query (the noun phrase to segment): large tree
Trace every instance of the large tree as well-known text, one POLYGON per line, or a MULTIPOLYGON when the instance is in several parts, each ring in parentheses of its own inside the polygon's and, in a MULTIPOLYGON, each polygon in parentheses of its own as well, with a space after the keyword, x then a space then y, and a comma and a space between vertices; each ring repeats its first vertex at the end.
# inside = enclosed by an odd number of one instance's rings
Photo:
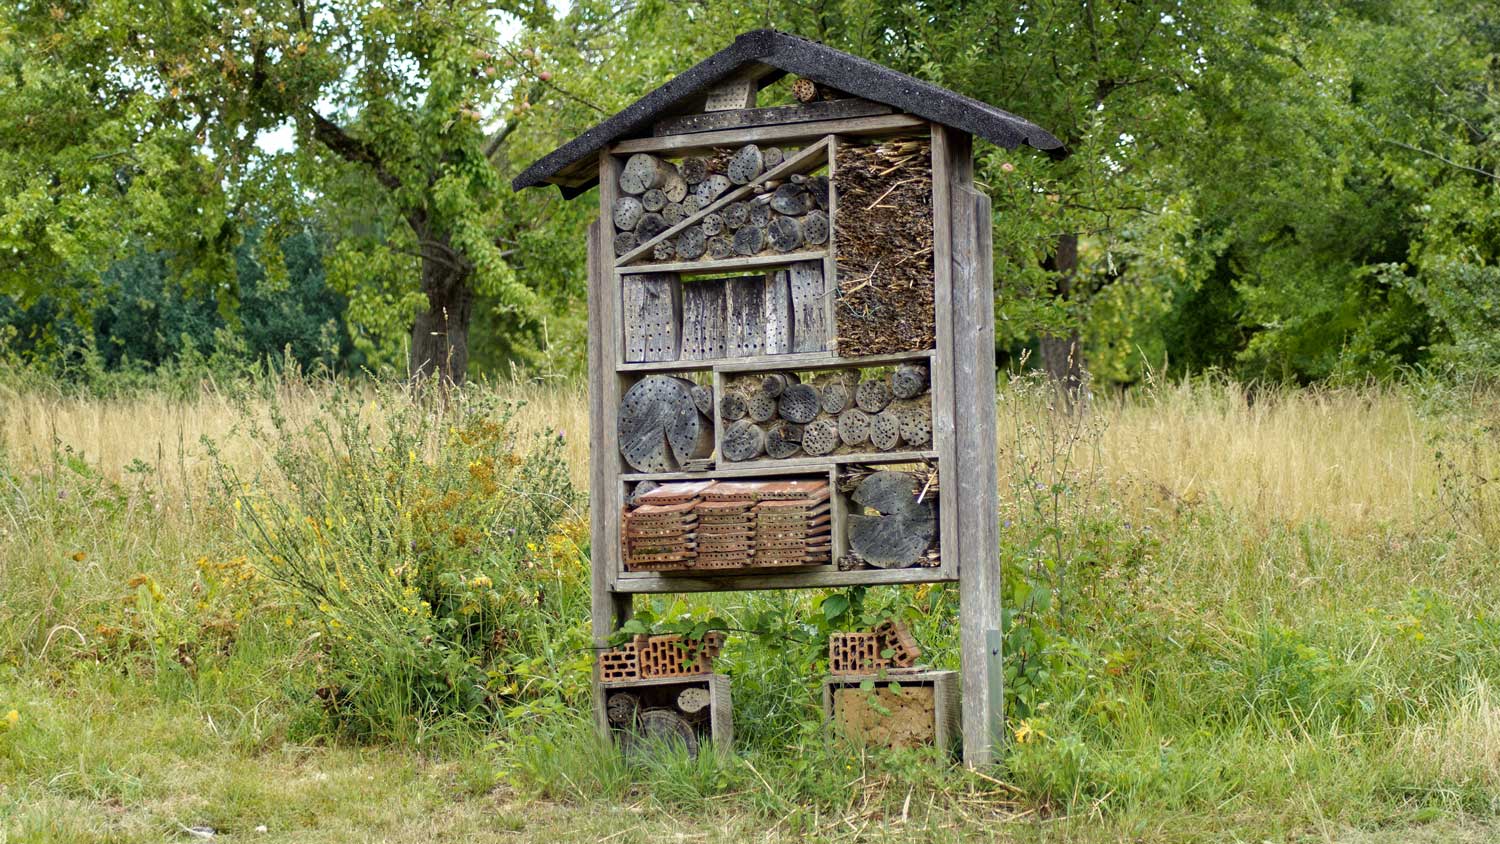
POLYGON ((256 253, 273 279, 281 275, 281 238, 313 216, 340 238, 329 264, 330 282, 350 293, 350 318, 367 334, 409 333, 409 371, 461 380, 469 363, 468 330, 478 300, 523 320, 536 318, 537 292, 518 276, 516 264, 529 255, 545 262, 552 252, 532 228, 555 198, 512 195, 504 172, 538 151, 535 143, 511 155, 523 125, 546 104, 550 120, 583 124, 579 111, 597 119, 597 108, 551 80, 558 66, 592 67, 591 40, 609 19, 584 2, 560 23, 546 2, 324 0, 140 3, 129 0, 21 0, 0 10, 0 289, 27 298, 52 288, 64 275, 97 275, 139 242, 167 256, 176 282, 213 291, 231 309, 236 296, 234 250, 253 221, 272 219, 256 253))

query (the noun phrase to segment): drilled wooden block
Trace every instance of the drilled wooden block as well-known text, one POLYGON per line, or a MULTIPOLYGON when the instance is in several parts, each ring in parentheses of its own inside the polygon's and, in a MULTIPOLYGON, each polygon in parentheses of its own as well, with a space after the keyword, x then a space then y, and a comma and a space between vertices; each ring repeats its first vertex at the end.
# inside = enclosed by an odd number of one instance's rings
POLYGON ((727 322, 726 355, 730 357, 745 357, 765 354, 766 284, 763 276, 746 276, 722 281, 726 290, 727 322))
POLYGON ((680 285, 674 273, 643 273, 628 275, 623 280, 623 306, 625 325, 625 361, 630 362, 676 361, 681 350, 680 324, 681 316, 680 285))
POLYGON ((706 360, 725 357, 726 329, 726 302, 724 285, 716 280, 688 282, 682 286, 682 360, 706 360))

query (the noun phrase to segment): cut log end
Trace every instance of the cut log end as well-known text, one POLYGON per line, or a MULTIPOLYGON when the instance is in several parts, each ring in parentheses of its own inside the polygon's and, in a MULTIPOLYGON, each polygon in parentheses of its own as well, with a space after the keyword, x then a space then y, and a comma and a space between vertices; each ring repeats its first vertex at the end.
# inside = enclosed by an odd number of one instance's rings
POLYGON ((787 421, 799 424, 804 424, 814 421, 820 409, 820 398, 816 389, 806 384, 794 384, 787 387, 780 397, 778 403, 778 411, 780 416, 787 421))
POLYGON ((763 432, 755 423, 742 419, 729 426, 725 431, 721 445, 724 459, 734 462, 741 462, 755 459, 763 453, 766 439, 763 432))
POLYGON ((748 144, 736 151, 730 159, 727 166, 727 176, 732 183, 738 185, 748 184, 760 176, 764 169, 764 160, 760 148, 754 144, 748 144))

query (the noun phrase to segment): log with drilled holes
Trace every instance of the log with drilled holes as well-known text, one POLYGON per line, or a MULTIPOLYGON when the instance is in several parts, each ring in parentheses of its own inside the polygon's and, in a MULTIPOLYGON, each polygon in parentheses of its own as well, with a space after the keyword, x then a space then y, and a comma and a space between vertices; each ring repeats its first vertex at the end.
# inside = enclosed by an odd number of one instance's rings
POLYGON ((617 197, 614 204, 612 215, 615 228, 621 231, 629 231, 634 229, 645 211, 642 201, 636 197, 628 195, 617 197))
POLYGON ((921 364, 909 363, 896 366, 889 375, 890 390, 893 396, 898 399, 912 399, 925 392, 928 388, 930 378, 928 367, 921 364))
POLYGON ((684 159, 680 162, 678 168, 684 179, 690 185, 695 186, 705 180, 709 174, 707 158, 699 156, 692 156, 684 159))
POLYGON ((768 422, 776 416, 777 399, 765 391, 761 390, 750 395, 747 404, 747 411, 750 419, 756 422, 768 422))
POLYGON ((761 381, 761 389, 774 398, 779 398, 788 387, 799 382, 798 376, 794 373, 788 372, 772 372, 764 375, 761 381))
POLYGON ((727 176, 732 183, 738 185, 746 185, 753 181, 760 176, 764 169, 764 160, 760 148, 754 144, 748 144, 736 151, 730 159, 727 166, 727 176))
POLYGON ((858 407, 867 413, 873 414, 882 411, 889 403, 891 399, 891 394, 889 386, 884 380, 876 379, 866 379, 859 384, 855 393, 855 400, 858 407))
POLYGON ((801 441, 803 434, 803 425, 782 421, 771 425, 765 432, 765 450, 768 457, 775 459, 786 459, 795 456, 801 449, 801 441))
POLYGON ((723 420, 732 422, 744 419, 747 413, 747 402, 743 395, 734 391, 726 391, 719 399, 719 409, 720 415, 723 420))
POLYGON ((712 385, 695 385, 690 391, 697 409, 705 416, 712 416, 714 400, 714 393, 712 385))
POLYGON ((798 220, 792 217, 780 216, 772 220, 767 228, 767 236, 773 249, 782 253, 793 252, 803 245, 802 226, 798 220))
POLYGON ((746 224, 736 231, 733 238, 733 247, 736 254, 744 256, 755 256, 764 250, 766 243, 766 229, 761 226, 746 224))
POLYGON ((847 408, 851 402, 853 376, 846 369, 821 375, 813 381, 820 391, 820 403, 823 411, 836 416, 847 408))
POLYGON ((691 686, 680 691, 677 697, 677 706, 683 713, 694 714, 706 709, 710 704, 710 694, 707 688, 696 686, 691 686))
POLYGON ((702 226, 689 226, 678 235, 675 248, 675 256, 678 260, 687 261, 692 261, 697 259, 705 253, 707 244, 707 237, 702 226))
POLYGON ((930 402, 925 398, 896 400, 888 407, 887 411, 895 414, 898 421, 900 439, 907 445, 914 448, 926 447, 931 441, 932 428, 930 402))
POLYGON ((712 421, 699 412, 691 393, 693 383, 685 379, 663 375, 652 375, 639 380, 627 390, 622 400, 618 422, 619 448, 627 463, 638 472, 667 472, 676 470, 682 462, 709 457, 713 447, 712 421))
POLYGON ((840 443, 839 433, 836 421, 830 417, 821 417, 807 424, 803 432, 802 447, 805 452, 811 456, 822 456, 832 453, 840 443))
POLYGON ((838 415, 838 433, 843 444, 852 447, 863 445, 869 442, 871 427, 871 420, 868 414, 856 408, 851 408, 838 415))
POLYGON ((630 157, 621 172, 619 179, 619 186, 626 194, 639 195, 653 188, 661 187, 675 169, 671 164, 647 153, 638 153, 630 157))
POLYGON ((669 227, 665 219, 660 213, 654 212, 644 213, 638 222, 635 232, 642 244, 646 243, 666 231, 669 227))
POLYGON ((827 243, 829 234, 828 218, 824 211, 811 211, 802 220, 802 234, 804 242, 809 246, 819 246, 827 243))
POLYGON ((616 234, 613 239, 613 248, 616 256, 622 256, 633 250, 639 246, 639 237, 636 231, 621 231, 616 234))
MULTIPOLYGON (((721 445, 724 459, 736 462, 741 462, 758 458, 765 450, 765 436, 761 428, 749 420, 739 419, 728 426, 723 436, 721 445)), ((725 399, 731 398, 727 393, 725 399)))
POLYGON ((778 412, 781 418, 793 423, 806 424, 816 418, 820 408, 819 392, 809 384, 793 384, 786 387, 778 399, 778 412))
POLYGON ((895 449, 900 443, 900 418, 892 409, 888 408, 871 417, 871 428, 870 435, 871 443, 877 448, 883 451, 889 451, 895 449))
POLYGON ((640 201, 645 211, 652 212, 659 212, 663 210, 669 201, 664 190, 658 188, 654 188, 644 192, 641 196, 640 201))
POLYGON ((921 560, 937 536, 937 514, 935 501, 930 497, 918 503, 916 480, 906 472, 886 470, 873 473, 860 482, 852 496, 854 503, 864 510, 874 510, 876 515, 852 511, 847 518, 847 535, 850 551, 869 565, 884 568, 904 568, 921 560))

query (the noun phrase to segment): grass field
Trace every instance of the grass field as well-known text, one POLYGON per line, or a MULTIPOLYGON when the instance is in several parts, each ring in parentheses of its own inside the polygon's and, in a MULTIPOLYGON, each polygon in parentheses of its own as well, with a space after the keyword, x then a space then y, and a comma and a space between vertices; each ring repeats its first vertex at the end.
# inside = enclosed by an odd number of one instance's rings
MULTIPOLYGON (((789 840, 1488 841, 1500 837, 1500 401, 1493 392, 1429 385, 1254 390, 1212 381, 1145 386, 1123 400, 1097 399, 1083 419, 1054 413, 1038 385, 1020 379, 1001 388, 1002 537, 1013 741, 1002 766, 973 775, 929 755, 862 753, 823 737, 814 704, 823 594, 749 594, 654 606, 657 614, 713 613, 757 634, 734 637, 723 661, 734 678, 741 747, 735 759, 623 761, 581 726, 588 657, 575 502, 524 542, 481 493, 463 487, 487 449, 513 456, 562 431, 554 490, 587 478, 587 411, 579 388, 492 384, 447 408, 412 407, 398 390, 278 380, 179 399, 151 391, 107 400, 0 379, 0 841, 188 841, 188 827, 212 826, 225 841, 712 841, 789 840), (431 714, 376 694, 361 734, 328 713, 329 676, 372 676, 371 693, 403 688, 373 650, 428 666, 372 604, 338 604, 323 616, 263 572, 258 553, 338 551, 344 515, 370 502, 307 497, 305 484, 406 483, 418 513, 426 483, 444 485, 442 524, 468 584, 494 579, 508 642, 485 665, 494 696, 486 705, 431 714), (474 445, 472 411, 506 399, 525 402, 510 418, 516 432, 474 445), (359 422, 322 454, 297 438, 333 417, 359 422), (463 440, 465 460, 446 468, 437 443, 463 440), (395 449, 400 430, 429 434, 395 449)), ((901 614, 940 666, 954 663, 952 590, 929 587, 855 595, 866 614, 901 614)), ((514 456, 517 472, 499 480, 526 489, 534 470, 514 456)))

